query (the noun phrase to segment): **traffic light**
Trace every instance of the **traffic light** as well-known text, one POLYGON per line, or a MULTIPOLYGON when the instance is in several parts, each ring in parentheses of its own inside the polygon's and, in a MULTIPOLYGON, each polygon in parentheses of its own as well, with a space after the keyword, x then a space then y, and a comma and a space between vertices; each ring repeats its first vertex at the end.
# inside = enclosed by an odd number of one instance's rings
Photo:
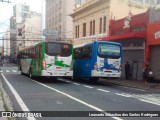
POLYGON ((18 29, 18 36, 22 36, 22 29, 18 29))

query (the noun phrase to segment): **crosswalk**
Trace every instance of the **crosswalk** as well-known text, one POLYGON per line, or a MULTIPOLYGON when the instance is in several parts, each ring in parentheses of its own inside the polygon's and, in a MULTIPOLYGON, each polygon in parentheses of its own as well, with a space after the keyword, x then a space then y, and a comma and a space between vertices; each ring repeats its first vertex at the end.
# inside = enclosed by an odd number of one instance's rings
POLYGON ((0 70, 0 73, 17 73, 21 71, 13 70, 0 70))

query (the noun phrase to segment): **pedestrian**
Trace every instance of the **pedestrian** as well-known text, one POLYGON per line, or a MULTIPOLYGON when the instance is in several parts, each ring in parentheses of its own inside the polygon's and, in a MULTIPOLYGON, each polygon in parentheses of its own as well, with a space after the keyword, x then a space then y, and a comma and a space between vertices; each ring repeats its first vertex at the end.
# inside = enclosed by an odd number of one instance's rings
POLYGON ((153 82, 154 77, 153 74, 152 70, 149 68, 148 78, 148 82, 153 82))
POLYGON ((147 84, 148 80, 149 70, 149 66, 147 64, 143 71, 143 78, 145 85, 147 84))
POLYGON ((125 65, 125 73, 126 79, 129 79, 130 75, 130 67, 131 69, 129 62, 127 61, 125 65))

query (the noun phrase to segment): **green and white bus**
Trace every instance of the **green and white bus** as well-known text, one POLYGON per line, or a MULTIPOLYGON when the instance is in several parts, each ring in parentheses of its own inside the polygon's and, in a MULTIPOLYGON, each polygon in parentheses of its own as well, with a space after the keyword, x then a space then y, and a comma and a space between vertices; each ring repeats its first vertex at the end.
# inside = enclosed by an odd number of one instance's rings
POLYGON ((29 75, 30 78, 38 76, 55 77, 64 76, 68 77, 72 77, 73 75, 73 71, 72 67, 73 67, 72 63, 73 59, 73 45, 65 42, 40 42, 26 49, 20 51, 17 57, 18 57, 21 74, 25 74, 29 75))

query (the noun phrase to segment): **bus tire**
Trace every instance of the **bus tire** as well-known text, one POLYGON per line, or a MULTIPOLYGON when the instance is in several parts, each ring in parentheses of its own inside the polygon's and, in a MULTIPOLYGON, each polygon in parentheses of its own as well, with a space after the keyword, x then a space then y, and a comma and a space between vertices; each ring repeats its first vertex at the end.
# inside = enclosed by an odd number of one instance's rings
POLYGON ((32 71, 30 67, 29 74, 29 78, 33 78, 32 73, 32 71))
POLYGON ((89 79, 91 80, 89 81, 93 82, 97 82, 99 79, 99 77, 93 77, 89 79))
POLYGON ((21 75, 24 75, 23 71, 22 73, 21 65, 20 68, 21 75))

